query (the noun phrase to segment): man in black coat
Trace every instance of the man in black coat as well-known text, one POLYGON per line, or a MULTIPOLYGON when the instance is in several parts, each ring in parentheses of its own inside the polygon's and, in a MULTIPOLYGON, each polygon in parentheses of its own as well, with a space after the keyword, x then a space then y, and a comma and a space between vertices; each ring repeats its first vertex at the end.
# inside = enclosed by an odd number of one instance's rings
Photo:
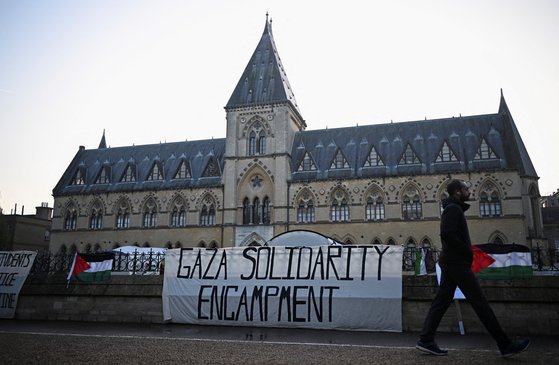
POLYGON ((526 350, 529 345, 529 339, 510 340, 501 327, 493 311, 483 293, 476 277, 471 268, 473 257, 473 252, 466 219, 464 213, 470 206, 465 203, 469 198, 470 194, 468 186, 461 180, 452 180, 447 187, 449 197, 443 201, 443 210, 440 229, 442 251, 439 260, 439 265, 441 269, 441 281, 438 291, 426 317, 416 348, 422 352, 434 355, 443 356, 448 354, 448 350, 439 348, 434 339, 436 331, 443 316, 453 300, 456 287, 459 287, 487 330, 495 340, 503 357, 508 357, 526 350))

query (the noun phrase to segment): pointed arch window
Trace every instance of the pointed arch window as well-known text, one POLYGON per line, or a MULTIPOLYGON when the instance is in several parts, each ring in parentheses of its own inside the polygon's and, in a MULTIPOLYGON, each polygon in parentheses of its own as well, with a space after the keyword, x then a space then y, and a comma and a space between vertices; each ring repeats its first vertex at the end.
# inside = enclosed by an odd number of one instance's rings
POLYGON ((216 219, 216 214, 215 205, 212 198, 206 197, 203 202, 200 211, 200 226, 211 226, 215 225, 216 219))
POLYGON ((380 240, 377 238, 375 238, 372 243, 374 245, 380 245, 382 244, 380 240))
POLYGON ((297 211, 297 223, 315 223, 315 212, 314 203, 311 194, 305 190, 301 196, 299 200, 297 211))
POLYGON ((174 176, 174 179, 187 179, 191 178, 191 174, 189 165, 186 160, 182 160, 174 176))
POLYGON ((220 176, 219 168, 217 162, 214 158, 210 158, 202 175, 202 177, 216 177, 220 176))
POLYGON ((70 184, 73 185, 84 185, 85 183, 85 172, 80 167, 76 172, 70 184))
POLYGON ((132 164, 128 164, 126 167, 124 172, 120 180, 120 182, 135 182, 136 180, 136 173, 135 168, 132 164))
POLYGON ((68 207, 65 213, 64 220, 64 230, 67 231, 75 231, 77 226, 77 211, 75 207, 71 206, 72 207, 68 207))
POLYGON ((408 144, 401 157, 399 163, 400 165, 411 164, 420 164, 421 162, 413 149, 410 144, 408 144))
POLYGON ((250 200, 247 198, 246 197, 243 201, 243 224, 250 224, 251 222, 251 207, 250 200))
POLYGON ((501 216, 502 212, 501 205, 501 201, 499 193, 496 186, 489 182, 484 184, 481 190, 479 197, 480 215, 483 217, 496 217, 501 216))
POLYGON ((171 214, 171 227, 185 227, 186 225, 186 211, 184 203, 182 199, 178 199, 174 202, 171 214))
POLYGON ((116 217, 116 228, 119 229, 125 229, 129 228, 130 219, 130 215, 128 207, 124 206, 120 206, 118 209, 116 217))
POLYGON ((422 206, 418 190, 414 187, 410 185, 402 195, 402 219, 406 220, 410 220, 421 219, 422 215, 422 206))
POLYGON ((504 244, 503 239, 498 235, 496 235, 495 238, 494 238, 492 243, 497 244, 502 244, 500 245, 504 244))
POLYGON ((435 162, 450 162, 457 161, 457 159, 456 155, 452 149, 450 147, 446 141, 445 140, 438 154, 435 162))
POLYGON ((491 147, 485 140, 486 139, 482 138, 479 146, 474 157, 474 160, 478 160, 495 159, 497 158, 497 156, 491 147))
POLYGON ((265 224, 270 224, 271 219, 270 216, 270 200, 267 196, 263 199, 262 208, 262 223, 265 224))
POLYGON ((92 230, 97 230, 102 229, 102 223, 103 215, 101 205, 95 204, 91 210, 91 213, 89 219, 89 229, 92 230))
POLYGON ((252 128, 251 132, 249 133, 248 148, 248 154, 252 156, 253 155, 262 155, 266 153, 266 134, 261 123, 257 122, 252 128))
POLYGON ((367 199, 366 214, 366 219, 369 221, 380 221, 385 219, 385 207, 383 202, 383 198, 379 191, 376 190, 371 193, 367 199))
POLYGON ((163 180, 163 175, 162 170, 160 166, 156 161, 153 165, 151 170, 149 174, 148 175, 147 180, 150 181, 159 180, 163 180))
POLYGON ((377 152, 374 146, 373 146, 370 151, 366 159, 365 164, 366 167, 384 166, 384 163, 381 157, 377 152))
POLYGON ((332 169, 336 169, 349 168, 350 166, 345 157, 341 151, 341 149, 338 149, 330 167, 332 169))
POLYGON ((103 166, 100 171, 95 182, 95 184, 105 184, 110 182, 110 167, 108 166, 103 166))
POLYGON ((261 213, 260 209, 261 209, 260 203, 260 199, 257 197, 253 200, 252 213, 252 223, 255 224, 260 224, 261 218, 261 213))
POLYGON ((330 209, 330 215, 331 221, 336 222, 345 222, 349 221, 349 207, 347 202, 348 200, 345 194, 341 189, 337 189, 332 196, 332 203, 330 209))
POLYGON ((156 227, 157 223, 157 207, 155 203, 151 200, 148 200, 144 207, 143 214, 143 227, 146 228, 152 228, 156 227))
POLYGON ((306 152, 303 159, 300 164, 298 168, 298 171, 316 171, 317 169, 316 165, 313 160, 309 153, 310 152, 306 152))

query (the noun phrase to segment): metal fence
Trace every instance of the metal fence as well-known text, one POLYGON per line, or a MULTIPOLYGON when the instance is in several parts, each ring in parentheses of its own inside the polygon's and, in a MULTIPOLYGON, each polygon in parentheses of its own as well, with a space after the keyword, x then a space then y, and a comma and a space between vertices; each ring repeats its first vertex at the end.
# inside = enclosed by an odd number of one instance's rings
MULTIPOLYGON (((162 273, 164 265, 164 254, 151 251, 147 253, 141 253, 137 251, 129 254, 123 253, 116 253, 113 262, 112 271, 113 275, 158 275, 162 273)), ((72 265, 74 258, 74 254, 54 254, 49 251, 39 251, 29 275, 39 276, 57 274, 68 274, 72 265)))
MULTIPOLYGON (((136 252, 128 254, 122 253, 115 253, 112 270, 114 275, 158 275, 163 272, 164 264, 164 254, 151 251, 147 253, 136 252)), ((54 254, 49 251, 39 251, 30 274, 37 276, 57 274, 67 274, 71 267, 74 258, 74 254, 54 254)), ((532 262, 534 271, 547 272, 559 275, 559 251, 553 248, 548 250, 538 246, 532 249, 532 262)), ((402 267, 403 271, 415 271, 418 249, 414 247, 405 247, 403 253, 403 258, 402 267)), ((435 272, 435 264, 438 260, 441 252, 435 248, 427 248, 425 251, 426 255, 425 260, 427 272, 435 272)))

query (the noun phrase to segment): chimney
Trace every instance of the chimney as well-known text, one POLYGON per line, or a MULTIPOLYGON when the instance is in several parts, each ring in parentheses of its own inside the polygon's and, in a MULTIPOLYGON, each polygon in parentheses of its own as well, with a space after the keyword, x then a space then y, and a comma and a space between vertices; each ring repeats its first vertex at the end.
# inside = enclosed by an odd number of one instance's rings
POLYGON ((40 207, 36 207, 36 217, 40 219, 49 220, 53 219, 52 218, 52 214, 53 208, 48 208, 48 203, 44 202, 42 202, 40 207))

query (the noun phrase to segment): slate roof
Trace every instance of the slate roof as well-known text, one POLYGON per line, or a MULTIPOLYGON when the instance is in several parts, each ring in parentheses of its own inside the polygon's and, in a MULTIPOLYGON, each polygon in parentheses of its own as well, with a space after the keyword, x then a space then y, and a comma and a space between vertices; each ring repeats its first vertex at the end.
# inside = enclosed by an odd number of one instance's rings
POLYGON ((225 139, 213 139, 209 140, 190 141, 110 148, 103 148, 87 150, 81 147, 75 156, 53 191, 53 196, 73 194, 89 194, 96 193, 191 188, 189 187, 222 186, 221 175, 224 165, 225 139), (191 178, 179 179, 174 179, 176 172, 182 161, 187 161, 191 174, 191 178), (148 175, 156 162, 163 173, 163 180, 147 180, 148 175), (202 176, 211 159, 219 169, 219 176, 206 177, 202 176), (120 182, 128 165, 132 166, 136 181, 128 182, 120 182), (100 173, 102 168, 108 168, 109 183, 95 183, 100 173), (72 182, 78 170, 84 175, 84 185, 73 185, 72 182))
POLYGON ((255 50, 230 98, 225 108, 228 109, 259 105, 265 105, 281 103, 289 103, 301 115, 293 92, 290 85, 282 63, 276 48, 272 33, 272 25, 267 16, 264 30, 260 40, 255 50))
POLYGON ((363 177, 404 176, 413 175, 503 170, 510 169, 517 170, 521 175, 537 178, 537 174, 511 117, 502 95, 499 113, 493 114, 443 119, 382 124, 331 129, 301 131, 296 134, 292 150, 291 170, 293 181, 298 181, 363 177), (478 160, 474 158, 483 139, 495 154, 497 158, 478 160), (436 162, 437 157, 445 141, 456 157, 456 161, 436 162), (382 159, 384 165, 371 167, 365 166, 366 160, 373 146, 382 159), (349 164, 349 168, 331 169, 332 162, 339 149, 349 164), (402 164, 402 155, 409 146, 420 162, 412 164, 402 164), (316 171, 298 171, 307 152, 316 166, 316 171))

